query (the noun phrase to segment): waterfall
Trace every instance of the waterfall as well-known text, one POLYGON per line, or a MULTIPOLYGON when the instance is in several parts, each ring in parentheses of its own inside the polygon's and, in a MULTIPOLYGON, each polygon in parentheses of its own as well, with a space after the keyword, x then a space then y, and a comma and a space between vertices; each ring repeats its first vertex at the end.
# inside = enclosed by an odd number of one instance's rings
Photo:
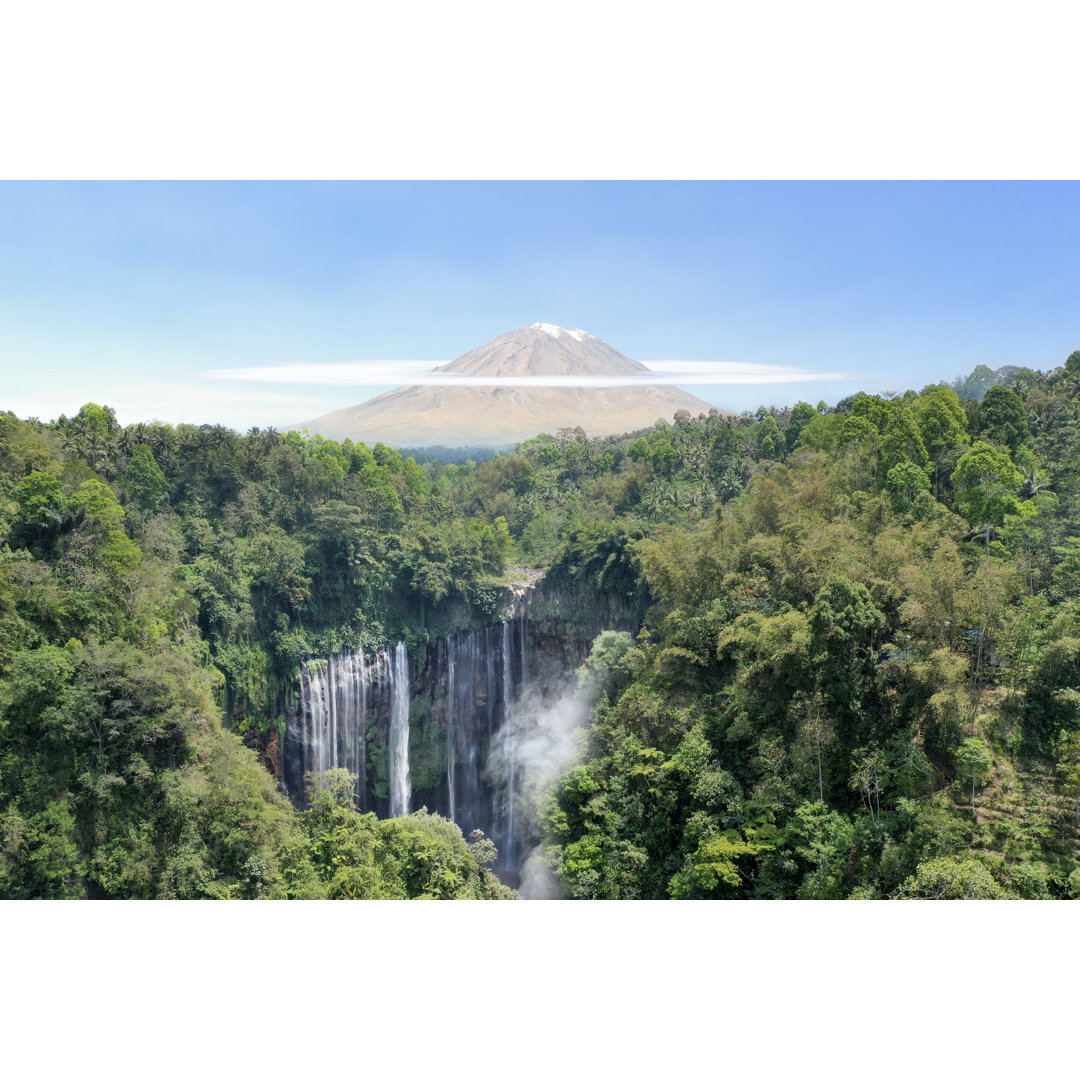
POLYGON ((320 664, 306 663, 302 670, 303 699, 301 706, 301 781, 307 773, 322 774, 332 768, 343 768, 358 776, 356 796, 361 809, 366 806, 366 766, 367 668, 362 650, 344 650, 320 664))
MULTIPOLYGON (((488 688, 493 688, 495 680, 495 650, 488 642, 488 647, 485 651, 485 672, 488 688)), ((495 695, 492 691, 486 697, 486 713, 487 731, 489 746, 494 736, 494 727, 495 695)))
POLYGON ((356 775, 355 801, 362 813, 372 809, 373 800, 385 814, 386 804, 372 796, 369 773, 368 738, 388 756, 388 779, 390 815, 408 814, 411 794, 408 756, 410 679, 407 652, 402 641, 391 654, 384 651, 366 655, 362 650, 345 649, 324 660, 304 662, 301 671, 301 701, 298 713, 288 718, 282 777, 282 786, 302 807, 306 774, 320 775, 337 767, 356 775))
POLYGON ((358 723, 354 725, 355 743, 355 757, 358 765, 359 785, 359 807, 362 811, 367 809, 366 788, 366 735, 365 724, 367 713, 367 673, 362 650, 357 651, 357 677, 354 701, 357 708, 358 723))
MULTIPOLYGON (((516 632, 519 626, 524 634, 524 622, 517 620, 451 635, 440 642, 436 663, 436 680, 431 692, 433 715, 445 717, 446 770, 444 791, 437 798, 425 797, 428 805, 438 807, 459 826, 467 837, 476 828, 495 840, 500 852, 499 866, 513 867, 519 846, 517 815, 520 808, 515 788, 520 782, 520 761, 515 729, 515 665, 518 661, 516 632)), ((522 637, 520 658, 524 670, 526 641, 522 637)))
POLYGON ((381 816, 403 816, 417 805, 453 820, 466 836, 478 828, 499 848, 498 869, 514 874, 525 864, 537 833, 535 809, 537 786, 557 743, 579 719, 563 693, 565 672, 550 673, 551 659, 533 651, 526 599, 521 596, 507 621, 442 637, 412 669, 404 642, 377 652, 345 649, 322 660, 311 660, 302 665, 300 706, 287 710, 281 783, 299 807, 304 807, 304 775, 341 767, 357 775, 356 804, 361 811, 373 810, 381 816))
POLYGON ((411 793, 409 771, 409 735, 410 689, 408 658, 404 641, 397 644, 394 654, 391 672, 390 767, 390 816, 404 816, 408 814, 411 793))
POLYGON ((528 601, 527 596, 522 596, 520 603, 520 657, 521 661, 520 680, 520 686, 522 694, 526 689, 528 681, 527 656, 528 610, 528 601))
POLYGON ((479 630, 462 632, 446 638, 440 652, 445 691, 444 698, 437 687, 434 693, 436 701, 445 701, 447 814, 467 834, 478 828, 491 835, 491 788, 486 785, 484 775, 487 748, 491 743, 492 712, 496 695, 493 660, 497 628, 488 627, 479 630))
POLYGON ((455 665, 455 644, 453 638, 446 638, 448 678, 447 679, 447 773, 450 819, 456 822, 455 781, 457 745, 456 732, 455 665))
POLYGON ((507 822, 506 826, 505 859, 507 867, 514 867, 514 815, 515 783, 514 738, 512 710, 513 687, 512 680, 511 624, 508 620, 502 624, 502 641, 501 658, 502 662, 503 744, 506 766, 507 822))

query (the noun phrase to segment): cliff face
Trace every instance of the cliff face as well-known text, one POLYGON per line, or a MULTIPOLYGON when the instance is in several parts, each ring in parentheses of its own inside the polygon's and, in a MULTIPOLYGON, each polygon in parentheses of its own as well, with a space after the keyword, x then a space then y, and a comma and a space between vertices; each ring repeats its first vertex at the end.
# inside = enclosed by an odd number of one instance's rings
POLYGON ((445 638, 429 649, 416 674, 410 721, 410 767, 413 772, 413 808, 421 806, 455 820, 466 834, 477 827, 494 840, 500 852, 499 871, 518 870, 523 855, 539 840, 534 806, 536 781, 548 758, 559 755, 558 741, 586 717, 584 704, 574 700, 577 667, 586 659, 596 635, 609 628, 636 633, 640 626, 639 613, 625 600, 578 585, 573 589, 561 580, 545 578, 507 590, 506 601, 511 618, 507 622, 445 638))
MULTIPOLYGON (((575 669, 585 659, 597 634, 606 629, 638 630, 637 613, 621 599, 554 579, 525 580, 505 591, 507 621, 442 637, 411 660, 408 684, 408 754, 412 811, 421 807, 455 820, 466 835, 478 828, 494 840, 500 851, 499 869, 512 870, 536 837, 536 823, 529 803, 538 751, 549 755, 571 727, 584 719, 584 705, 574 701, 575 669)), ((344 652, 324 660, 310 660, 303 669, 300 706, 288 714, 279 772, 283 787, 298 806, 304 806, 303 778, 306 771, 340 767, 359 774, 357 805, 382 817, 390 814, 390 721, 395 695, 404 692, 399 672, 395 683, 387 652, 365 654, 344 652)))

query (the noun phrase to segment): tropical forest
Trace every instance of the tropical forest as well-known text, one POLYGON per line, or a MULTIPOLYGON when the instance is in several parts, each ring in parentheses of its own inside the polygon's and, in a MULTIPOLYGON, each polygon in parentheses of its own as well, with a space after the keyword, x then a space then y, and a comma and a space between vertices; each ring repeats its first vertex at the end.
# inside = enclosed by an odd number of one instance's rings
POLYGON ((599 439, 569 427, 474 456, 325 438, 303 431, 119 422, 109 405, 92 403, 50 422, 0 413, 0 896, 5 898, 176 899, 1060 899, 1080 897, 1080 351, 1049 372, 1011 366, 889 395, 854 394, 831 406, 804 402, 735 415, 682 411, 644 430, 599 439))

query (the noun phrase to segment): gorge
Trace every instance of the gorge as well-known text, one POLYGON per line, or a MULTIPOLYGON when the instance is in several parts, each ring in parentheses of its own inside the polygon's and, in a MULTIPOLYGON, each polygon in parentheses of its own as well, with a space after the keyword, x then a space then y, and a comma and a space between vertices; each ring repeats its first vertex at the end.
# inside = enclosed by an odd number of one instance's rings
POLYGON ((615 605, 595 597, 592 606, 578 604, 572 615, 563 608, 572 598, 542 584, 507 591, 503 622, 457 631, 410 651, 404 641, 376 650, 346 648, 323 658, 310 658, 301 665, 299 701, 286 711, 286 728, 279 761, 280 787, 300 809, 308 805, 307 775, 317 787, 321 773, 342 768, 355 776, 354 802, 359 810, 397 818, 421 807, 455 822, 467 837, 478 829, 496 844, 499 855, 494 867, 504 881, 517 887, 527 856, 540 840, 535 804, 538 786, 573 755, 573 732, 586 720, 587 704, 577 695, 574 668, 585 658, 594 635, 611 626, 632 629, 635 622, 615 605), (540 617, 530 620, 530 603, 540 617))

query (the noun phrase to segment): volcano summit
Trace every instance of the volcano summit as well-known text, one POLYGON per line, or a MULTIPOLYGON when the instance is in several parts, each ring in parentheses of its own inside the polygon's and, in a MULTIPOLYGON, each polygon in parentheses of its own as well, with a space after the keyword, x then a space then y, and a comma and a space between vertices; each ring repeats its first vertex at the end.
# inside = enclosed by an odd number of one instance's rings
POLYGON ((649 376, 649 369, 584 331, 539 322, 502 336, 433 370, 469 379, 492 379, 493 385, 402 386, 352 407, 343 408, 295 426, 332 438, 411 447, 438 445, 508 446, 543 432, 554 433, 561 428, 581 426, 590 437, 618 434, 651 426, 658 419, 670 420, 679 408, 696 415, 712 408, 708 403, 681 390, 664 386, 590 385, 586 386, 542 385, 542 378, 591 378, 649 376), (520 385, 521 378, 536 378, 539 385, 520 385), (516 380, 513 385, 496 385, 501 378, 516 380))

